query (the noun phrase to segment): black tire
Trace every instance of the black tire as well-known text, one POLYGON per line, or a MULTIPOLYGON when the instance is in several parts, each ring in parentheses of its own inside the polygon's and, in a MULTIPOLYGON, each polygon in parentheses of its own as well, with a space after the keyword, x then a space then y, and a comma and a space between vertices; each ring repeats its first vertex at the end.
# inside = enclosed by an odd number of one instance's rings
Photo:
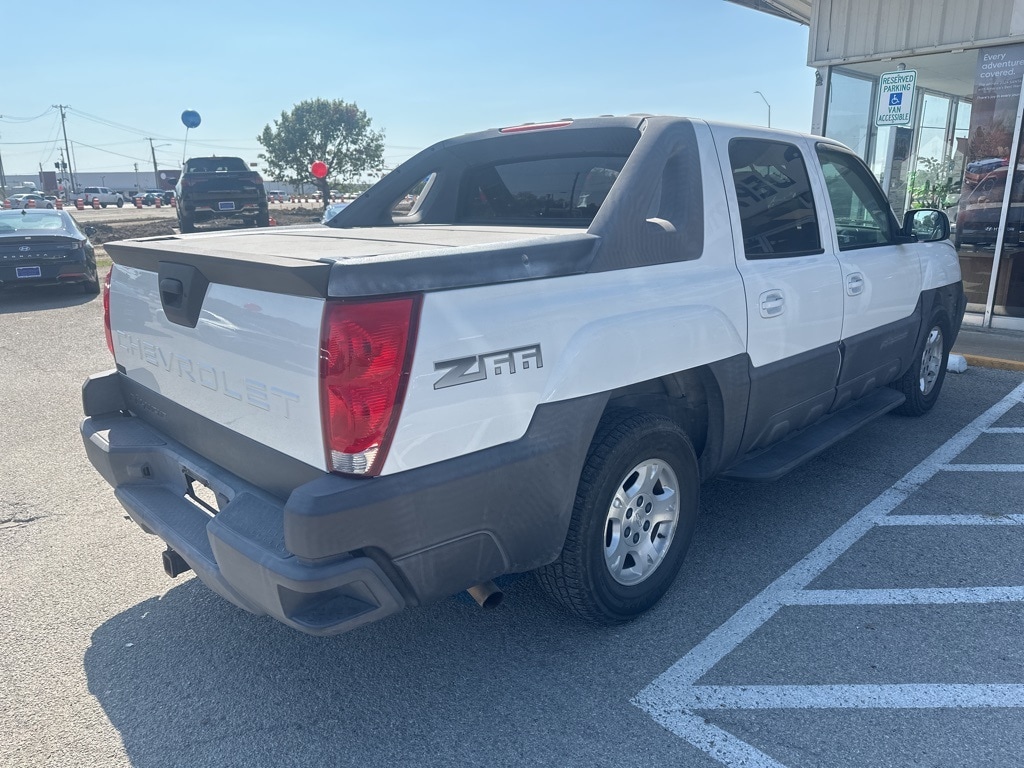
POLYGON ((100 204, 102 209, 105 209, 108 205, 108 203, 102 202, 100 204))
POLYGON ((261 211, 257 216, 255 222, 255 226, 260 227, 269 227, 269 221, 270 217, 269 214, 269 210, 265 211, 261 211))
POLYGON ((606 625, 627 621, 649 609, 664 595, 676 577, 692 540, 699 504, 699 473, 696 455, 687 434, 674 422, 658 415, 633 411, 617 411, 606 414, 597 430, 584 465, 563 550, 557 560, 535 572, 539 583, 555 600, 583 618, 606 625), (675 522, 653 521, 649 518, 675 514, 675 522), (659 468, 654 474, 638 475, 637 470, 659 468), (636 556, 646 549, 648 562, 636 556), (635 531, 629 523, 639 526, 635 531))
POLYGON ((116 204, 118 208, 122 208, 124 204, 124 200, 122 199, 118 199, 116 204))
POLYGON ((194 220, 183 212, 179 212, 178 220, 181 233, 191 233, 196 232, 194 220))
POLYGON ((101 290, 100 280, 97 268, 94 264, 90 270, 91 274, 91 279, 81 284, 82 292, 86 295, 94 296, 99 294, 101 290))
POLYGON ((930 411, 937 400, 943 384, 947 368, 951 335, 949 317, 943 309, 936 309, 932 314, 926 332, 914 352, 913 361, 907 372, 890 386, 905 395, 906 401, 894 411, 898 414, 908 416, 920 416, 930 411))

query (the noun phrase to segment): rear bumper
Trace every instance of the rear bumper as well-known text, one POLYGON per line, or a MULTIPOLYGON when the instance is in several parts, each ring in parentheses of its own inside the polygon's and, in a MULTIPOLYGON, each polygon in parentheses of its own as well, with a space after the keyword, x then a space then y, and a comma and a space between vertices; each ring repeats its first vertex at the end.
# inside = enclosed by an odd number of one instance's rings
POLYGON ((116 498, 145 532, 158 536, 181 555, 205 584, 235 605, 257 614, 268 614, 290 626, 311 634, 333 634, 382 618, 402 608, 406 602, 382 569, 368 557, 344 556, 327 563, 305 564, 284 548, 281 502, 239 479, 226 473, 212 474, 209 463, 132 416, 112 414, 84 419, 81 429, 88 456, 95 467, 114 488, 116 498), (190 476, 207 482, 222 502, 219 513, 213 516, 186 498, 190 476))
POLYGON ((244 198, 229 196, 210 196, 194 195, 179 201, 179 208, 187 215, 193 216, 197 220, 208 220, 218 218, 245 217, 252 217, 269 211, 268 203, 255 198, 244 198), (230 205, 230 208, 223 208, 222 205, 230 205))
POLYGON ((89 268, 84 259, 63 259, 53 261, 33 262, 26 264, 8 264, 0 265, 0 288, 27 286, 50 286, 85 282, 90 279, 89 268), (35 266, 39 268, 39 276, 18 277, 19 268, 24 273, 26 269, 34 270, 35 266))
POLYGON ((240 607, 257 614, 267 614, 300 631, 321 635, 340 633, 387 616, 405 606, 432 602, 505 573, 530 570, 553 560, 560 552, 567 528, 576 482, 593 431, 605 403, 601 396, 545 407, 524 439, 446 462, 373 480, 327 475, 299 484, 284 501, 201 456, 126 410, 117 372, 91 376, 83 390, 86 416, 80 428, 89 459, 114 489, 116 497, 134 521, 175 549, 210 588, 240 607), (186 497, 193 478, 210 488, 217 496, 219 511, 214 516, 186 497))

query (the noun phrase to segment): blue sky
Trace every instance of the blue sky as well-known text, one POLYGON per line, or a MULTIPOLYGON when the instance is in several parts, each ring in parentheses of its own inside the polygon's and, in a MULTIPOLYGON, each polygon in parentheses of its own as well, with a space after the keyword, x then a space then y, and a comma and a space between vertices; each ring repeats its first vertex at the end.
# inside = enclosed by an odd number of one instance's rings
POLYGON ((181 111, 195 109, 203 123, 189 134, 187 154, 236 154, 257 161, 259 131, 299 102, 319 97, 357 103, 385 133, 385 160, 389 168, 437 140, 469 132, 529 121, 639 112, 672 114, 765 125, 768 111, 757 90, 771 102, 773 126, 809 131, 814 77, 806 62, 808 28, 719 0, 543 1, 410 3, 214 2, 57 2, 48 14, 36 3, 7 15, 4 37, 8 64, 25 64, 17 75, 9 65, 0 81, 0 158, 8 175, 52 169, 63 143, 56 104, 67 104, 67 131, 79 173, 153 168, 147 136, 153 138, 160 167, 178 167, 185 149, 181 111))

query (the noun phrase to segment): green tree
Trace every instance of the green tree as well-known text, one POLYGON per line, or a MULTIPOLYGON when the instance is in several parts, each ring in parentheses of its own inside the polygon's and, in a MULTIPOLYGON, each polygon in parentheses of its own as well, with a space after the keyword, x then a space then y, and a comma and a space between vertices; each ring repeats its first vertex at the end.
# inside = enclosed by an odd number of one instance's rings
POLYGON ((282 111, 280 119, 265 127, 257 139, 266 151, 259 154, 271 175, 294 185, 315 183, 324 194, 324 206, 328 201, 328 190, 333 187, 347 188, 363 175, 381 171, 383 167, 383 152, 384 132, 371 130, 372 119, 355 104, 339 100, 314 99, 296 104, 290 113, 282 111), (330 170, 326 179, 319 181, 313 178, 309 167, 317 160, 325 162, 330 170))

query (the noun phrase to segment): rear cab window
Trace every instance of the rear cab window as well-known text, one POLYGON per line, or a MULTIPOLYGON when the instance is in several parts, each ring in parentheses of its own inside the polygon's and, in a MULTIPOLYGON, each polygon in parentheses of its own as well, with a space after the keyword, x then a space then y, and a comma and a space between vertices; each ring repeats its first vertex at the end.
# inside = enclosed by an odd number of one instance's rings
POLYGON ((213 157, 209 158, 195 158, 188 160, 186 168, 186 173, 205 173, 244 172, 250 170, 243 159, 235 157, 213 157))
POLYGON ((457 221, 467 223, 500 223, 560 226, 588 226, 600 208, 626 161, 626 156, 563 156, 479 166, 469 170, 461 180, 457 209, 457 221))

